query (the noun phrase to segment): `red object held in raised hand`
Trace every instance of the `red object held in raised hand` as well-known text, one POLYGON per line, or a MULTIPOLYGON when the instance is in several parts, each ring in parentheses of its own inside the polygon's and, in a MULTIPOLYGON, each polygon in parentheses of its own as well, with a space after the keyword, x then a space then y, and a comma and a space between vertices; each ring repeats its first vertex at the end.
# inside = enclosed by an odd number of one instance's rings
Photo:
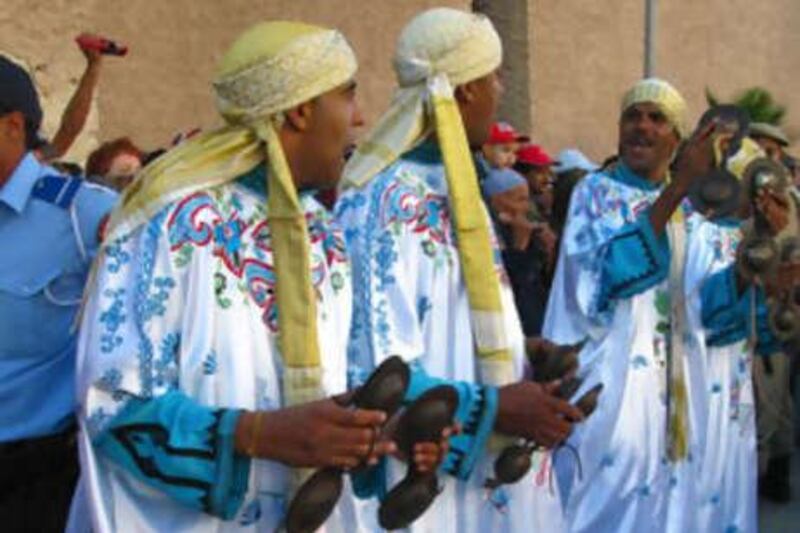
POLYGON ((128 47, 124 45, 119 44, 112 40, 97 35, 83 34, 76 38, 76 41, 80 48, 84 50, 96 50, 105 55, 125 56, 128 51, 128 47))

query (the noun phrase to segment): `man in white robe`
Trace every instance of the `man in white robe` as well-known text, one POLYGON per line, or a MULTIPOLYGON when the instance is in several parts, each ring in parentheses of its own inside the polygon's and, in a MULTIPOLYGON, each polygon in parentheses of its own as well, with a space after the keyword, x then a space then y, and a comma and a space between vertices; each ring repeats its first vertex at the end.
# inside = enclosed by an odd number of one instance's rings
MULTIPOLYGON (((268 22, 246 31, 224 56, 214 84, 217 106, 229 125, 185 143, 144 170, 111 219, 84 312, 78 354, 82 484, 73 506, 72 529, 100 531, 274 531, 282 522, 296 477, 291 467, 351 467, 393 450, 391 442, 375 442, 375 430, 386 418, 383 412, 348 409, 325 397, 345 391, 351 300, 350 276, 343 238, 326 212, 311 196, 312 189, 336 185, 355 128, 363 122, 355 99, 355 56, 340 32, 299 23, 268 22)), ((325 528, 335 531, 360 531, 347 483, 344 496, 325 528)))
POLYGON ((566 496, 565 511, 569 531, 677 531, 696 526, 696 480, 706 431, 704 354, 693 335, 702 325, 691 322, 688 309, 700 296, 692 289, 707 272, 693 272, 692 228, 699 217, 684 200, 691 182, 709 172, 712 162, 708 127, 686 143, 668 183, 668 171, 684 129, 685 104, 679 93, 663 80, 649 79, 637 83, 624 97, 619 126, 619 164, 585 177, 573 193, 544 328, 546 338, 563 344, 588 339, 580 355, 581 373, 588 385, 602 381, 604 388, 596 413, 570 437, 582 462, 582 477, 569 465, 557 468, 566 496))
MULTIPOLYGON (((469 148, 479 148, 487 138, 502 88, 497 77, 502 55, 499 37, 487 18, 478 15, 445 8, 426 11, 413 19, 401 33, 394 62, 399 85, 392 105, 346 165, 343 194, 337 203, 336 214, 343 227, 353 263, 354 311, 350 350, 351 379, 358 384, 372 368, 394 353, 411 362, 414 371, 410 395, 417 394, 431 384, 446 382, 458 386, 460 403, 457 418, 463 427, 461 435, 451 439, 451 451, 444 463, 440 480, 443 490, 429 510, 409 528, 414 531, 460 532, 509 531, 559 531, 562 527, 560 503, 551 481, 550 453, 535 453, 532 471, 518 483, 490 491, 483 484, 494 476, 493 461, 499 446, 493 443, 492 431, 533 440, 548 447, 558 444, 571 430, 570 422, 581 418, 579 411, 551 394, 553 387, 523 381, 524 341, 509 285, 479 191, 475 163, 469 148)), ((385 483, 388 488, 398 481, 404 470, 390 463, 385 483)))

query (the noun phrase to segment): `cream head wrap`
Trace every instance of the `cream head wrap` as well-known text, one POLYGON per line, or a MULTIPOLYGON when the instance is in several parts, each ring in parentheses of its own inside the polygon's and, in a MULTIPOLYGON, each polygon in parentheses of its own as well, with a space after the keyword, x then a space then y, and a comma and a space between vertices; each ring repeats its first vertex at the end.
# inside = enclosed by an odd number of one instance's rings
POLYGON ((443 157, 460 258, 471 310, 471 320, 479 361, 479 376, 484 384, 501 385, 513 381, 513 367, 505 331, 499 281, 495 272, 490 231, 480 192, 474 163, 454 93, 455 87, 490 74, 500 66, 502 59, 501 41, 490 21, 485 16, 447 8, 438 8, 426 11, 414 18, 401 33, 394 61, 399 87, 389 110, 357 150, 345 168, 344 187, 360 187, 410 149, 435 133, 443 157))
POLYGON ((641 80, 625 93, 621 106, 621 112, 623 113, 634 104, 647 102, 655 104, 667 118, 669 122, 675 129, 681 138, 686 137, 686 121, 687 105, 680 93, 669 83, 663 80, 655 78, 647 78, 641 80))
POLYGON ((123 194, 120 205, 109 220, 107 242, 135 230, 170 203, 193 192, 233 181, 259 164, 267 165, 268 216, 274 253, 279 330, 278 342, 285 367, 283 379, 285 403, 293 405, 322 397, 320 359, 316 321, 316 299, 310 279, 308 234, 304 215, 277 132, 283 121, 283 112, 346 83, 355 75, 357 64, 353 51, 339 32, 306 24, 290 22, 265 22, 252 27, 237 39, 223 58, 213 84, 218 109, 229 125, 218 130, 195 137, 166 154, 144 169, 137 179, 123 194))
POLYGON ((400 35, 393 63, 399 87, 396 91, 390 108, 360 145, 346 166, 343 181, 344 187, 361 186, 391 164, 403 154, 426 138, 434 129, 434 98, 454 100, 454 87, 490 74, 500 66, 502 59, 502 47, 499 37, 488 18, 482 15, 469 13, 449 8, 436 8, 424 12, 413 19, 404 29, 400 35))

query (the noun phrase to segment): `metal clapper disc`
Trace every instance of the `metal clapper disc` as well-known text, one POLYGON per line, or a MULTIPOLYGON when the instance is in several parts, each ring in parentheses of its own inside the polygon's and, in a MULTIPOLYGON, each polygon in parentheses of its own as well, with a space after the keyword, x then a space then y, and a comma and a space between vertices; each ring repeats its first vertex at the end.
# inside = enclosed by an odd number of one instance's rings
MULTIPOLYGON (((723 159, 731 157, 740 150, 743 138, 748 135, 749 131, 750 121, 748 115, 741 109, 734 105, 726 104, 711 107, 703 114, 698 124, 698 129, 701 129, 713 121, 716 121, 715 133, 720 134, 728 134, 732 136, 728 144, 726 151, 723 155, 723 159)), ((718 164, 722 164, 725 161, 719 161, 718 164)))
MULTIPOLYGON (((323 525, 333 511, 341 495, 343 470, 332 467, 318 470, 299 488, 292 501, 287 512, 286 527, 288 533, 303 533, 315 531, 323 525)), ((399 356, 391 356, 370 374, 366 382, 354 395, 349 404, 357 408, 385 411, 388 419, 400 408, 410 380, 410 368, 399 356)))
POLYGON ((688 197, 696 210, 708 218, 715 219, 730 216, 738 210, 741 190, 741 185, 734 175, 726 170, 718 169, 703 178, 695 181, 689 189, 688 197))
POLYGON ((750 281, 757 277, 763 278, 770 275, 777 268, 779 261, 779 252, 776 244, 772 238, 766 238, 751 234, 742 241, 737 250, 737 255, 736 262, 738 270, 745 280, 750 281))
POLYGON ((593 387, 576 401, 575 406, 578 407, 587 419, 597 407, 600 394, 603 388, 603 384, 599 383, 593 387))
MULTIPOLYGON (((458 394, 452 386, 442 385, 429 390, 417 399, 402 415, 398 425, 397 443, 410 459, 413 455, 414 444, 422 442, 438 442, 444 429, 453 423, 453 417, 458 406, 458 394)), ((381 503, 378 516, 380 526, 389 530, 404 528, 409 525, 426 511, 439 493, 438 480, 435 472, 418 473, 413 464, 410 464, 405 478, 389 492, 381 503)))
POLYGON ((407 364, 398 356, 392 356, 384 361, 370 376, 365 383, 356 393, 353 399, 354 406, 363 409, 385 411, 388 420, 397 411, 402 404, 410 379, 410 370, 407 364))
POLYGON ((764 189, 768 189, 777 194, 784 194, 789 186, 789 177, 785 168, 781 165, 771 159, 764 157, 760 157, 748 164, 743 174, 743 182, 751 199, 754 200, 759 190, 764 189))
POLYGON ((562 378, 573 371, 577 370, 579 364, 578 355, 586 341, 572 345, 558 345, 550 348, 543 346, 528 352, 528 360, 533 371, 533 381, 543 383, 549 382, 562 378))
POLYGON ((783 342, 788 341, 800 334, 800 309, 790 301, 780 301, 769 307, 769 321, 770 327, 777 339, 783 342))
POLYGON ((342 488, 342 471, 338 468, 324 468, 315 472, 298 490, 290 505, 286 519, 286 529, 288 533, 311 533, 320 528, 330 515, 339 499, 342 488))

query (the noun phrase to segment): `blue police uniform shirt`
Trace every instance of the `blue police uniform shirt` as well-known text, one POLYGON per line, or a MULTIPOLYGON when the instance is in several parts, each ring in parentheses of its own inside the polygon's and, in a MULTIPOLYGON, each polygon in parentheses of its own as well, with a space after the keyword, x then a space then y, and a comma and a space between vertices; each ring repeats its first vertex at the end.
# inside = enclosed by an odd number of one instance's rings
POLYGON ((54 434, 65 429, 71 424, 75 406, 75 354, 77 337, 72 328, 92 259, 98 247, 98 226, 117 200, 116 193, 76 178, 63 177, 51 167, 42 164, 29 152, 21 161, 9 179, 0 189, 0 329, 0 443, 54 434))

